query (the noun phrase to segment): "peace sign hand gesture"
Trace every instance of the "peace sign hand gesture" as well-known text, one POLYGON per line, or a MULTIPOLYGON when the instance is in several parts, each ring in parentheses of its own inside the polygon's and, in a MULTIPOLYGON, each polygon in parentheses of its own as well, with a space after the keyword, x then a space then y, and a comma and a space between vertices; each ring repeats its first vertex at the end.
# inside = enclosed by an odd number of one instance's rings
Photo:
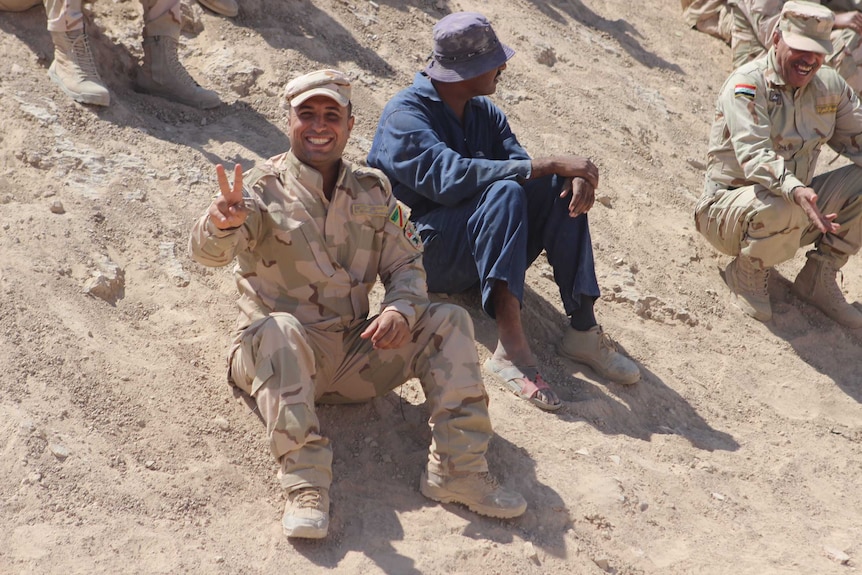
POLYGON ((208 210, 209 218, 216 228, 224 230, 238 227, 243 224, 247 216, 247 210, 244 205, 242 192, 243 186, 242 166, 238 163, 234 169, 234 180, 233 187, 229 183, 224 166, 218 163, 216 170, 221 193, 213 201, 208 210))

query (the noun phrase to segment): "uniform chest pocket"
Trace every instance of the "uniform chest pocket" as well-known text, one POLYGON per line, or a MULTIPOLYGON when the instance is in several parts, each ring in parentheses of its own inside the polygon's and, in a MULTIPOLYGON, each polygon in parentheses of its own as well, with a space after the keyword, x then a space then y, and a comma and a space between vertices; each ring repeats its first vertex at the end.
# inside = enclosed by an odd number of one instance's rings
POLYGON ((280 265, 294 268, 299 276, 307 279, 307 283, 314 283, 321 272, 328 278, 336 274, 335 266, 318 229, 312 220, 304 221, 288 215, 284 212, 279 210, 270 212, 273 222, 273 252, 271 256, 280 265))

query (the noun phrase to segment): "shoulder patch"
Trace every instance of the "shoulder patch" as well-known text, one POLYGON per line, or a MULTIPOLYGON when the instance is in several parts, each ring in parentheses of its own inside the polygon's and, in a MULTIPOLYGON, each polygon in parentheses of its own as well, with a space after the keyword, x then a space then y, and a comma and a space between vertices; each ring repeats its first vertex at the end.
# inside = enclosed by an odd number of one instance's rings
POLYGON ((423 247, 422 241, 412 221, 408 220, 404 229, 404 235, 407 240, 412 244, 414 248, 419 249, 423 247))
POLYGON ((404 215, 402 206, 398 202, 395 206, 389 215, 388 219, 397 226, 403 230, 409 220, 404 215))
POLYGON ((744 97, 752 101, 756 96, 756 86, 751 84, 736 84, 734 88, 734 97, 744 97))

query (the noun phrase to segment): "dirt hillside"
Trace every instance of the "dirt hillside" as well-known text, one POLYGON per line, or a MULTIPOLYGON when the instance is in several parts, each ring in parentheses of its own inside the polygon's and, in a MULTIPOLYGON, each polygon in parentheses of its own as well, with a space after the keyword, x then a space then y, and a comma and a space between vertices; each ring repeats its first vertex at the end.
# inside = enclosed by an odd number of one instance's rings
MULTIPOLYGON (((41 6, 20 14, 0 14, 0 457, 0 574, 345 573, 384 574, 856 574, 862 561, 862 335, 840 327, 790 295, 789 286, 803 262, 803 250, 772 277, 775 320, 762 325, 729 306, 720 272, 728 262, 695 234, 690 213, 700 189, 714 96, 730 69, 729 48, 684 26, 676 0, 486 0, 242 0, 239 18, 227 21, 192 6, 180 56, 197 79, 222 95, 225 105, 207 113, 133 92, 131 78, 140 50, 140 4, 127 0, 92 4, 92 43, 114 102, 103 110, 72 103, 47 77, 53 49, 41 6), (423 65, 435 21, 458 9, 482 11, 516 51, 494 97, 507 113, 521 141, 533 154, 576 153, 594 158, 602 171, 599 200, 590 215, 603 298, 596 307, 601 323, 643 369, 644 379, 631 389, 616 385, 553 353, 566 322, 545 259, 530 269, 525 318, 545 373, 566 403, 557 414, 543 413, 487 379, 496 434, 488 456, 501 481, 524 492, 530 506, 525 516, 512 522, 480 518, 459 507, 433 504, 418 493, 418 481, 430 437, 421 390, 415 382, 367 405, 321 408, 322 425, 335 448, 332 527, 326 541, 291 543, 281 535, 282 500, 261 423, 224 382, 224 354, 236 307, 230 268, 209 270, 190 262, 185 249, 190 228, 217 189, 213 163, 252 165, 287 148, 278 94, 290 77, 320 67, 338 67, 354 77, 356 124, 347 156, 363 161, 382 107, 423 65)), ((453 298, 473 315, 482 359, 495 344, 495 324, 481 313, 476 293, 453 298)), ((858 257, 843 270, 847 298, 862 299, 862 263, 858 257)))

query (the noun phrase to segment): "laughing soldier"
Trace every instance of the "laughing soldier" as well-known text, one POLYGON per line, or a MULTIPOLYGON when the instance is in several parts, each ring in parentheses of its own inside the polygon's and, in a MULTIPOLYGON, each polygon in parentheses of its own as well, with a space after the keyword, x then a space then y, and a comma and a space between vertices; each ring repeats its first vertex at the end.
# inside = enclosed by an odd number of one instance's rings
POLYGON ((768 321, 773 317, 767 289, 770 268, 793 257, 799 247, 814 244, 794 283, 792 292, 841 324, 855 328, 862 328, 862 313, 846 301, 836 281, 837 272, 862 246, 862 109, 855 93, 834 69, 821 66, 833 47, 829 37, 833 26, 833 12, 811 2, 791 1, 784 5, 768 54, 737 69, 723 86, 717 102, 716 118, 711 130, 705 190, 694 211, 697 228, 717 250, 735 257, 728 267, 725 278, 736 306, 757 320, 768 321), (854 163, 814 178, 817 158, 824 143, 854 163))

